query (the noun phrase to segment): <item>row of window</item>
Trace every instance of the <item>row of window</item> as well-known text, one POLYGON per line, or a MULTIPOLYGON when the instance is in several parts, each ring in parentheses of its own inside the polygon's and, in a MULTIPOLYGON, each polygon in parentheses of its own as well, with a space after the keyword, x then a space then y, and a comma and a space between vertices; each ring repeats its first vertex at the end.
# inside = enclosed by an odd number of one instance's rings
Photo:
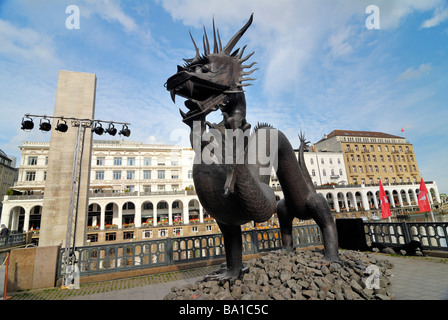
MULTIPOLYGON (((38 157, 36 156, 29 156, 27 159, 27 164, 30 165, 37 165, 38 163, 38 157)), ((46 156, 45 159, 45 165, 48 165, 48 156, 46 156)))
MULTIPOLYGON (((397 155, 394 157, 390 155, 386 155, 387 161, 391 163, 393 158, 396 162, 401 162, 399 161, 405 162, 414 161, 414 157, 411 155, 406 156, 402 155, 397 155)), ((371 162, 369 161, 377 162, 377 158, 375 154, 371 156, 367 154, 366 155, 362 155, 362 161, 361 159, 361 155, 356 155, 356 161, 361 162, 367 162, 365 161, 371 162)), ((350 161, 355 161, 355 155, 351 154, 347 156, 347 160, 350 161)), ((380 162, 384 162, 384 157, 383 155, 379 155, 380 162)))
MULTIPOLYGON (((309 158, 310 164, 312 165, 314 164, 314 160, 313 158, 309 158)), ((329 164, 333 164, 333 159, 331 158, 329 158, 329 164)), ((324 158, 321 158, 321 164, 325 164, 325 162, 324 158)), ((341 164, 341 162, 340 158, 337 158, 337 163, 340 164, 341 164)))
MULTIPOLYGON (((394 177, 390 180, 386 176, 382 182, 386 184, 390 183, 394 184, 398 182, 399 183, 405 183, 404 179, 401 176, 398 180, 394 177)), ((360 181, 361 184, 365 184, 366 182, 367 181, 363 178, 361 178, 360 181)), ((369 178, 369 184, 371 184, 371 186, 374 182, 374 180, 373 178, 369 178)), ((407 177, 406 178, 406 183, 411 183, 411 178, 407 177)), ((353 183, 355 184, 359 183, 358 182, 356 178, 353 178, 353 183)), ((379 178, 376 178, 376 184, 379 184, 379 178)), ((413 182, 416 183, 417 181, 415 177, 413 177, 413 182)))
MULTIPOLYGON (((26 171, 25 176, 25 181, 36 181, 36 171, 26 171)), ((135 180, 136 175, 136 171, 130 170, 132 171, 125 171, 125 175, 127 180, 135 180)), ((143 170, 143 179, 145 180, 156 179, 152 177, 151 170, 143 170)), ((104 180, 105 176, 105 171, 95 171, 95 180, 104 180)), ((123 175, 122 171, 113 171, 113 180, 121 180, 123 175)), ((157 179, 166 179, 166 175, 165 170, 157 170, 157 179)), ((171 170, 171 179, 179 179, 179 171, 175 170, 171 170)), ((191 169, 188 173, 188 179, 192 179, 192 172, 191 169)), ((46 171, 43 172, 43 181, 47 180, 46 179, 46 171)))
MULTIPOLYGON (((123 164, 123 158, 121 157, 114 157, 113 161, 113 165, 116 166, 122 166, 123 164)), ((136 164, 136 158, 134 157, 127 157, 126 162, 127 166, 135 166, 136 164)), ((96 160, 96 165, 99 166, 104 166, 106 162, 105 157, 97 157, 96 160)), ((146 166, 151 166, 152 164, 152 158, 148 157, 144 157, 146 158, 143 158, 143 165, 146 166)), ((165 166, 166 164, 166 158, 164 157, 159 157, 157 160, 157 165, 161 166, 165 166)), ((179 166, 179 161, 177 160, 170 160, 171 166, 179 166)))
MULTIPOLYGON (((25 181, 36 181, 36 171, 26 171, 25 177, 25 181)), ((47 173, 45 170, 43 173, 43 181, 47 180, 46 179, 46 175, 47 173)))
MULTIPOLYGON (((316 176, 316 172, 313 168, 311 171, 312 178, 316 176)), ((327 173, 325 168, 324 170, 323 168, 322 173, 322 175, 325 177, 327 173)), ((335 176, 336 174, 335 175, 335 170, 333 169, 331 169, 331 176, 335 176)), ((342 176, 343 174, 343 170, 341 169, 339 169, 339 176, 342 176)))
MULTIPOLYGON (((132 170, 127 170, 129 171, 125 171, 125 176, 127 180, 135 180, 136 178, 136 171, 132 170)), ((143 178, 144 180, 155 179, 155 176, 153 179, 151 170, 143 170, 143 178)), ((104 180, 105 175, 105 171, 95 171, 95 180, 104 180)), ((122 171, 113 171, 113 180, 121 180, 123 176, 122 171)), ((166 179, 166 174, 165 170, 158 170, 157 173, 157 179, 166 179)), ((175 170, 171 172, 171 179, 179 179, 179 171, 175 170)))
MULTIPOLYGON (((117 236, 116 232, 105 233, 105 241, 117 241, 116 235, 117 236)), ((134 239, 134 231, 123 231, 123 240, 129 240, 134 239)), ((148 239, 153 238, 153 230, 144 230, 142 233, 142 239, 148 239)), ((168 229, 163 228, 163 229, 157 229, 158 237, 168 237, 169 233, 168 229)), ((183 236, 183 227, 173 228, 173 236, 183 236)), ((90 243, 94 242, 98 242, 98 234, 88 234, 87 239, 90 243)), ((194 233, 198 233, 200 229, 196 226, 193 226, 191 231, 194 233)), ((212 225, 206 225, 206 231, 212 231, 212 225)))
MULTIPOLYGON (((400 166, 402 165, 397 165, 397 167, 395 171, 393 165, 389 165, 389 172, 395 172, 393 171, 400 172, 408 172, 408 168, 406 165, 400 166)), ((349 169, 351 173, 357 173, 355 172, 363 173, 364 171, 364 167, 362 166, 358 166, 352 165, 349 169)), ((379 168, 377 165, 373 166, 372 165, 368 165, 367 167, 366 165, 366 172, 379 172, 379 168)), ((413 165, 409 167, 411 172, 417 172, 416 167, 417 166, 413 165)), ((384 165, 383 164, 381 168, 383 173, 387 172, 386 166, 384 165)))
MULTIPOLYGON (((369 145, 369 147, 366 146, 368 145, 361 145, 361 150, 364 152, 370 151, 373 152, 374 150, 374 145, 369 145)), ((398 148, 394 147, 396 146, 391 146, 391 152, 395 152, 400 151, 398 152, 403 152, 403 150, 402 146, 398 146, 398 148)), ((382 147, 381 145, 377 145, 377 151, 382 152, 382 147)), ((346 150, 348 151, 352 151, 350 146, 352 145, 348 144, 346 146, 346 150)), ((359 151, 360 149, 358 145, 354 145, 354 149, 355 151, 359 151)), ((389 146, 385 145, 384 147, 384 151, 389 152, 389 146)), ((409 146, 405 146, 405 152, 410 152, 409 146)))

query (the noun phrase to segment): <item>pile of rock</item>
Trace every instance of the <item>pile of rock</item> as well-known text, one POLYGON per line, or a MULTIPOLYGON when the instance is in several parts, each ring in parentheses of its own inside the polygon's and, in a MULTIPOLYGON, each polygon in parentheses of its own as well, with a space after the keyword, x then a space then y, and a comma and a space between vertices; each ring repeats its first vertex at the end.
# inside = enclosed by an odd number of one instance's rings
POLYGON ((374 254, 370 254, 348 250, 340 251, 340 261, 329 263, 322 262, 323 254, 322 250, 297 251, 277 250, 269 253, 257 259, 253 259, 246 262, 249 270, 243 277, 232 284, 228 282, 221 283, 217 281, 200 281, 181 287, 173 287, 169 294, 165 296, 165 300, 195 299, 214 300, 315 300, 391 300, 396 299, 390 291, 390 275, 388 270, 394 266, 389 261, 376 258, 374 254), (373 281, 375 276, 379 277, 373 281))

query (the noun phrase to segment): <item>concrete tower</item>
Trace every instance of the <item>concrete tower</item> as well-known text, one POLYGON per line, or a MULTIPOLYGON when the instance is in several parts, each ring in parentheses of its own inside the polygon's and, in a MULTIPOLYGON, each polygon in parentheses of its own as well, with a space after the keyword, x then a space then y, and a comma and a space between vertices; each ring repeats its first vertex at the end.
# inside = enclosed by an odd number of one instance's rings
MULTIPOLYGON (((68 132, 62 133, 52 129, 50 144, 43 205, 39 246, 65 245, 70 196, 72 172, 77 128, 71 126, 68 120, 68 132)), ((94 119, 96 82, 96 74, 60 71, 58 81, 54 112, 54 117, 70 117, 82 119, 94 119)), ((83 158, 81 166, 81 173, 76 234, 76 246, 85 245, 86 219, 87 212, 92 140, 92 131, 88 128, 85 133, 83 158)))

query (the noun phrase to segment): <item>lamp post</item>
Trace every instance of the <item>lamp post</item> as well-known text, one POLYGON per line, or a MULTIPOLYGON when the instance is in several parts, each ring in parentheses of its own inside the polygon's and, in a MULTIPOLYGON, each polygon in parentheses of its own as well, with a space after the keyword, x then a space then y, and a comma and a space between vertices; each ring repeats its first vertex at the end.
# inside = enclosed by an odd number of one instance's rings
POLYGON ((62 260, 63 287, 69 288, 76 286, 79 279, 78 274, 77 261, 75 251, 76 245, 75 241, 76 237, 76 229, 77 223, 79 198, 81 175, 81 167, 83 155, 85 132, 87 128, 92 128, 92 131, 101 136, 105 131, 113 137, 117 132, 113 124, 121 124, 123 127, 119 134, 127 137, 131 136, 128 127, 129 123, 122 122, 75 118, 69 117, 58 117, 42 115, 37 115, 25 114, 22 120, 22 129, 26 131, 32 130, 34 126, 32 118, 41 118, 39 129, 46 132, 51 130, 51 124, 49 119, 58 119, 57 125, 55 130, 64 133, 68 131, 67 121, 71 121, 71 126, 77 128, 75 143, 70 191, 70 197, 67 221, 66 240, 62 260), (102 123, 109 124, 108 130, 104 130, 102 123))

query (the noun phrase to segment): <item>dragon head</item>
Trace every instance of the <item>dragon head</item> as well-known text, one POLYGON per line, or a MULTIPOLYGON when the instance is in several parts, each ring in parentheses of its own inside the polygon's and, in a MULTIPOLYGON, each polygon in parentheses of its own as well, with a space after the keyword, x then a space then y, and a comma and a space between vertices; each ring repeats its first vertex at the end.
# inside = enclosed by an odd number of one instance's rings
POLYGON ((242 64, 246 61, 254 54, 252 53, 243 58, 245 47, 232 51, 237 43, 251 24, 253 20, 253 13, 250 18, 243 28, 236 33, 229 41, 226 46, 222 47, 219 31, 215 29, 214 20, 213 25, 214 48, 212 53, 205 28, 203 39, 204 53, 200 54, 199 50, 192 36, 190 35, 196 51, 196 56, 191 59, 183 59, 186 63, 182 66, 178 66, 177 73, 172 76, 167 80, 166 87, 170 93, 174 103, 176 95, 186 98, 185 105, 189 110, 187 114, 180 110, 183 120, 187 123, 218 109, 221 106, 225 105, 228 95, 243 92, 242 88, 251 84, 243 84, 244 81, 256 79, 244 77, 258 69, 253 69, 245 73, 244 69, 251 69, 256 62, 246 65, 242 64))

